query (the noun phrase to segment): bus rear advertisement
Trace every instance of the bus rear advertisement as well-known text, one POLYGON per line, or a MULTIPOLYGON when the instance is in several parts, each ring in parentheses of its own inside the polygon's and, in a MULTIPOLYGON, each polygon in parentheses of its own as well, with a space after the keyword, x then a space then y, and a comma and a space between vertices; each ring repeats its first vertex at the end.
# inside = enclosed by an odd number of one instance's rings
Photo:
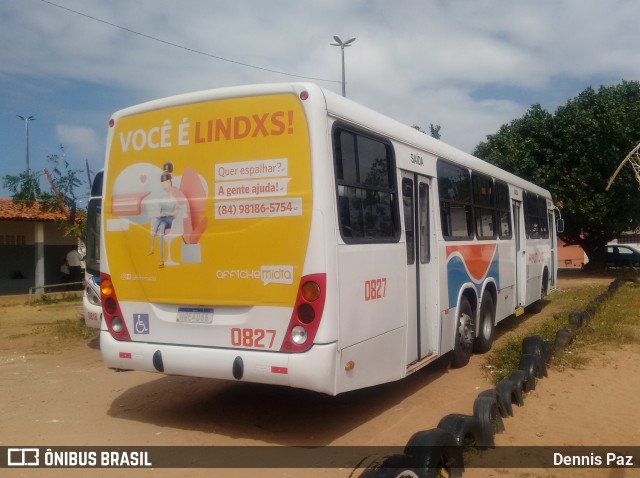
POLYGON ((108 367, 293 386, 333 394, 399 379, 449 352, 454 366, 464 366, 472 352, 490 349, 495 323, 539 299, 555 287, 554 207, 547 191, 312 84, 283 84, 226 88, 166 98, 119 111, 110 119, 100 226, 101 352, 108 367))

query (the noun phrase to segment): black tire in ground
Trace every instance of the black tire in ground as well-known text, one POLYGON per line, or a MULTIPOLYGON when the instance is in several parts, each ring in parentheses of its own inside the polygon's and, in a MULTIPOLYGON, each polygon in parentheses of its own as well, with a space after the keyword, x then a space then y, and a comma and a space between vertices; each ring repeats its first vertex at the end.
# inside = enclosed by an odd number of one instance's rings
POLYGON ((571 332, 566 329, 561 329, 556 332, 555 343, 555 347, 563 347, 569 344, 572 340, 573 336, 572 336, 571 332))
POLYGON ((538 357, 532 354, 523 354, 520 359, 518 369, 525 372, 525 380, 523 384, 523 391, 527 392, 535 390, 536 384, 536 380, 538 365, 538 357))
POLYGON ((360 476, 360 478, 421 478, 426 476, 424 470, 413 468, 408 465, 409 460, 406 455, 397 454, 386 457, 381 464, 374 468, 367 468, 360 476))
POLYGON ((437 428, 447 431, 455 438, 457 444, 466 448, 469 447, 476 447, 480 441, 481 433, 482 432, 480 423, 477 417, 461 414, 450 414, 442 418, 438 424, 437 428))
POLYGON ((474 415, 480 421, 482 433, 481 434, 481 440, 479 444, 479 448, 491 448, 495 446, 494 435, 504 431, 504 425, 498 407, 496 400, 490 397, 477 397, 474 403, 474 415))
POLYGON ((548 376, 543 348, 544 344, 542 338, 538 336, 530 336, 524 338, 522 344, 522 353, 535 355, 537 357, 536 372, 536 377, 540 378, 548 376))
POLYGON ((545 360, 545 365, 550 365, 554 349, 554 344, 552 341, 548 340, 544 340, 543 343, 543 352, 545 360))
POLYGON ((475 334, 475 327, 473 317, 473 310, 467 298, 462 296, 459 305, 456 326, 456 332, 454 346, 451 356, 451 366, 455 368, 459 368, 466 365, 469 361, 473 351, 473 346, 475 334))
POLYGON ((418 475, 432 478, 443 476, 456 477, 461 477, 464 470, 463 457, 463 448, 457 445, 456 441, 452 434, 444 430, 437 428, 418 432, 410 438, 405 447, 404 453, 408 458, 408 462, 409 466, 424 472, 424 475, 418 475))
POLYGON ((504 379, 497 384, 495 389, 498 402, 502 404, 507 413, 508 416, 513 416, 513 403, 517 403, 519 406, 522 402, 522 392, 520 388, 519 391, 512 380, 504 379))
POLYGON ((512 371, 508 378, 508 380, 512 381, 514 385, 514 392, 517 399, 520 399, 517 401, 512 401, 519 406, 523 406, 524 404, 523 396, 524 390, 524 382, 526 378, 525 372, 521 370, 512 371))
POLYGON ((486 396, 496 400, 498 407, 499 412, 501 417, 505 418, 509 415, 507 410, 502 401, 498 397, 496 389, 490 389, 482 392, 478 394, 478 397, 486 396))
POLYGON ((474 340, 473 351, 477 353, 485 353, 490 350, 494 340, 495 330, 495 317, 496 307, 492 296, 490 292, 485 290, 482 299, 480 307, 478 333, 474 340))

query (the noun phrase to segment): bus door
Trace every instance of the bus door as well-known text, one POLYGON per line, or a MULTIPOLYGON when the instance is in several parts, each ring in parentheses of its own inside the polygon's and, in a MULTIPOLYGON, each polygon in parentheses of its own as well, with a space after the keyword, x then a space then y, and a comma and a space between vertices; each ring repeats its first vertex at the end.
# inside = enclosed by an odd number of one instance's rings
POLYGON ((551 255, 549 271, 550 288, 555 288, 556 284, 557 258, 557 242, 555 220, 555 216, 553 211, 548 211, 549 231, 549 235, 551 255))
POLYGON ((434 353, 434 337, 437 333, 434 311, 436 284, 436 277, 435 262, 432 258, 432 253, 430 199, 430 178, 403 171, 402 176, 403 206, 407 255, 407 289, 408 311, 407 344, 407 365, 415 363, 434 353))
POLYGON ((526 298, 527 273, 526 266, 526 239, 524 221, 522 209, 522 202, 513 199, 513 215, 516 256, 515 264, 516 268, 516 315, 519 315, 517 309, 524 307, 526 298))

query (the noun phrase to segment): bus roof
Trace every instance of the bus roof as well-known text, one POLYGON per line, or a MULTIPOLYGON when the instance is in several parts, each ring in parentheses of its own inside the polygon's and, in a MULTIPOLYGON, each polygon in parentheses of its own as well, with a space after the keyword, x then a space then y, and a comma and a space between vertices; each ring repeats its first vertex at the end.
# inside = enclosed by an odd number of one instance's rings
POLYGON ((516 187, 528 190, 547 198, 551 198, 549 191, 513 174, 413 128, 331 91, 324 89, 313 83, 274 83, 266 84, 234 86, 187 93, 151 101, 120 110, 112 115, 113 119, 159 109, 191 103, 221 99, 289 93, 298 95, 305 89, 311 96, 322 95, 329 115, 391 139, 430 153, 437 157, 450 161, 507 182, 516 187))

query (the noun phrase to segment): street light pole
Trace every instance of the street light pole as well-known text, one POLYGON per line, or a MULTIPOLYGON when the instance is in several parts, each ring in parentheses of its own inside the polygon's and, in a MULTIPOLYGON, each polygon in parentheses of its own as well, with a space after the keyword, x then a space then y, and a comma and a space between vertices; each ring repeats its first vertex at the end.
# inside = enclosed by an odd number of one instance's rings
POLYGON ((33 116, 28 116, 15 115, 25 122, 25 130, 26 152, 26 170, 28 173, 30 169, 29 164, 29 122, 37 119, 33 116))
POLYGON ((344 48, 349 47, 356 39, 354 36, 345 42, 343 42, 339 36, 335 35, 334 36, 335 43, 329 43, 333 46, 338 46, 341 48, 342 64, 342 96, 346 98, 345 75, 345 69, 344 48))

